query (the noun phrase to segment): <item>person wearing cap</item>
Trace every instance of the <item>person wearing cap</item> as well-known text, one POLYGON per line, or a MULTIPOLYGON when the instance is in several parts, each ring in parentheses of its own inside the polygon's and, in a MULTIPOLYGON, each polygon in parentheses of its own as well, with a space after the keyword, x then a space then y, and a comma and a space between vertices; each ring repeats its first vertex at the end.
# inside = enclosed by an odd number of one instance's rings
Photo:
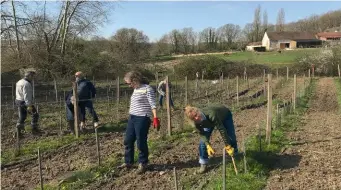
POLYGON ((85 123, 86 117, 85 119, 86 113, 86 108, 92 116, 93 120, 93 124, 96 129, 99 125, 99 120, 93 106, 92 98, 95 98, 96 92, 96 90, 94 86, 90 81, 86 79, 81 71, 79 71, 75 73, 75 75, 77 86, 78 103, 80 111, 80 119, 81 123, 80 124, 81 130, 85 127, 85 123))
POLYGON ((19 136, 22 136, 22 132, 26 129, 24 124, 27 117, 27 113, 29 113, 32 117, 31 125, 32 127, 32 133, 35 134, 39 133, 38 124, 39 115, 34 105, 33 104, 33 89, 32 82, 35 76, 35 72, 33 71, 26 71, 23 79, 19 80, 16 84, 16 94, 15 103, 18 108, 18 115, 19 117, 16 126, 18 129, 19 136))
POLYGON ((118 168, 124 168, 128 169, 132 168, 134 161, 134 145, 137 140, 137 147, 139 151, 138 161, 139 163, 138 167, 137 174, 141 174, 145 172, 147 168, 148 160, 149 153, 147 139, 148 141, 148 134, 151 123, 151 117, 153 117, 153 127, 159 130, 160 126, 160 122, 157 116, 156 109, 155 96, 155 92, 152 87, 148 84, 149 82, 144 78, 140 72, 136 71, 133 71, 126 73, 124 79, 127 84, 134 89, 133 93, 131 97, 130 104, 128 124, 126 131, 124 140, 125 152, 125 162, 118 168))
POLYGON ((215 152, 212 147, 209 141, 214 128, 218 129, 223 139, 225 146, 225 150, 231 157, 238 153, 237 141, 236 138, 232 115, 231 111, 226 107, 222 105, 211 105, 201 109, 196 107, 188 106, 185 107, 185 114, 193 123, 193 124, 198 131, 201 137, 201 140, 199 146, 199 162, 201 166, 198 173, 203 173, 207 171, 207 165, 209 160, 209 156, 213 156, 215 152))
MULTIPOLYGON (((166 85, 167 83, 166 78, 160 82, 158 86, 158 89, 157 89, 160 95, 159 99, 159 103, 161 109, 163 105, 163 99, 166 95, 166 85)), ((168 80, 169 90, 169 97, 170 105, 172 108, 172 110, 174 110, 174 106, 173 101, 171 95, 171 91, 170 93, 172 86, 171 84, 168 80)))

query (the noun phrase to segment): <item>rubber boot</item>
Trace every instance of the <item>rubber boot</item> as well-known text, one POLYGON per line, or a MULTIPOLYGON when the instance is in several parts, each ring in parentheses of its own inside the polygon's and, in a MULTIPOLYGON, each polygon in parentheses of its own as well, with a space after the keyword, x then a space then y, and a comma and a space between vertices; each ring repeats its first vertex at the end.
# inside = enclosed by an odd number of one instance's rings
POLYGON ((206 172, 207 170, 207 165, 205 164, 201 164, 200 169, 198 171, 199 174, 202 174, 206 172))
POLYGON ((138 174, 143 174, 147 169, 147 165, 145 164, 140 163, 138 166, 138 168, 136 172, 138 174))
POLYGON ((68 128, 70 132, 74 135, 75 134, 74 127, 74 121, 73 120, 71 121, 67 121, 68 123, 68 128))

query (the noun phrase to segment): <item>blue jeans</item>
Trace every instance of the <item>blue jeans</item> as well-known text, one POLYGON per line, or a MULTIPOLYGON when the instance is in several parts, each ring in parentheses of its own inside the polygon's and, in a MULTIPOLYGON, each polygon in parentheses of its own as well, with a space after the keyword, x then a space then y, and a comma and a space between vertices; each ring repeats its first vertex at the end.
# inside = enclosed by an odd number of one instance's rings
POLYGON ((128 125, 126 131, 124 142, 125 148, 125 163, 129 164, 133 164, 134 162, 134 145, 136 140, 137 142, 137 147, 139 151, 138 163, 147 164, 148 162, 148 156, 149 156, 147 140, 148 138, 148 134, 151 122, 150 118, 146 116, 140 116, 130 115, 128 121, 128 125))
MULTIPOLYGON (((159 104, 161 108, 163 105, 163 100, 164 96, 162 95, 160 95, 159 100, 159 104)), ((171 95, 169 95, 170 101, 170 105, 174 108, 173 100, 172 99, 171 95)))
POLYGON ((93 120, 93 122, 98 122, 98 117, 94 109, 93 104, 91 100, 87 101, 80 101, 78 105, 79 105, 80 113, 80 120, 81 122, 85 122, 86 110, 87 109, 92 116, 93 120))
MULTIPOLYGON (((25 119, 26 121, 28 111, 27 110, 27 106, 26 106, 24 101, 15 100, 15 104, 17 105, 18 109, 18 115, 19 117, 16 126, 22 128, 24 127, 25 119)), ((38 124, 39 115, 34 105, 32 105, 32 112, 28 113, 31 114, 32 118, 31 124, 32 128, 36 128, 38 124)))
MULTIPOLYGON (((238 151, 237 142, 235 132, 232 115, 233 114, 229 113, 223 122, 223 124, 227 131, 228 137, 230 140, 231 145, 234 149, 236 154, 238 151)), ((199 163, 202 164, 207 164, 209 159, 208 156, 207 149, 205 144, 201 139, 199 146, 199 163)), ((204 134, 209 140, 212 133, 213 129, 213 128, 204 128, 204 134)))

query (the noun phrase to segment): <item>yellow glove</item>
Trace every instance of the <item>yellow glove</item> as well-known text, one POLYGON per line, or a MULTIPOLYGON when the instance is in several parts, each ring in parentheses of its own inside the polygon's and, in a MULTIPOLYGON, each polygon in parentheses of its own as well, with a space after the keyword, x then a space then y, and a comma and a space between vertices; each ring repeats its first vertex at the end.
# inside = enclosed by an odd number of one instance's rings
POLYGON ((228 145, 224 147, 226 148, 225 149, 228 154, 232 157, 234 154, 234 148, 229 145, 228 145))
POLYGON ((27 109, 28 112, 32 112, 33 108, 32 106, 28 106, 27 109))
POLYGON ((209 157, 213 156, 215 153, 212 147, 208 144, 209 145, 206 145, 207 150, 209 157))

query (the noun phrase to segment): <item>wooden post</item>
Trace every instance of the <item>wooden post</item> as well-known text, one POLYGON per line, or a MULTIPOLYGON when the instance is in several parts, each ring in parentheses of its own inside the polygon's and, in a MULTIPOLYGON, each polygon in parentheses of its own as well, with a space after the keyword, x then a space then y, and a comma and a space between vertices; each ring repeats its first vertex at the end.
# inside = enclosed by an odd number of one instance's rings
POLYGON ((100 152, 100 147, 99 143, 98 134, 97 128, 95 128, 95 132, 96 142, 96 146, 98 161, 98 165, 100 166, 101 165, 100 152))
POLYGON ((259 124, 256 125, 256 126, 258 129, 258 134, 259 146, 259 150, 261 153, 262 149, 261 143, 262 145, 261 140, 261 128, 259 124))
POLYGON ((61 136, 63 134, 62 129, 62 99, 60 96, 59 107, 59 120, 60 134, 61 136))
POLYGON ((293 110, 295 113, 296 105, 296 99, 297 93, 296 95, 297 91, 297 83, 296 74, 294 74, 294 87, 293 102, 293 110))
POLYGON ((238 77, 239 79, 238 75, 236 78, 236 87, 237 93, 236 91, 237 95, 236 93, 237 97, 237 107, 239 107, 239 84, 238 77))
POLYGON ((40 152, 40 148, 38 148, 38 159, 39 169, 40 183, 41 190, 43 190, 44 189, 43 182, 42 170, 41 157, 40 152))
POLYGON ((309 80, 311 78, 310 74, 311 72, 309 68, 308 73, 309 80))
POLYGON ((338 75, 340 79, 341 77, 341 75, 340 64, 338 64, 338 75))
POLYGON ((279 109, 279 104, 277 104, 276 107, 276 126, 277 128, 280 127, 281 124, 280 119, 281 119, 279 109))
POLYGON ((242 143, 243 149, 243 153, 244 167, 244 172, 247 173, 247 165, 246 154, 245 139, 244 133, 242 131, 242 136, 243 142, 242 143))
POLYGON ((17 126, 16 129, 16 133, 17 145, 17 149, 16 154, 19 155, 20 155, 20 138, 19 134, 20 130, 17 126))
POLYGON ((56 80, 54 78, 54 86, 55 92, 56 102, 58 102, 58 92, 56 80))
POLYGON ((289 68, 287 66, 287 80, 289 80, 289 68))
POLYGON ((204 71, 202 71, 202 76, 201 74, 202 81, 203 83, 204 79, 204 71))
POLYGON ((73 82, 73 96, 75 100, 74 107, 74 129, 76 136, 76 138, 79 138, 78 127, 78 102, 77 87, 77 83, 75 82, 73 82))
POLYGON ((33 93, 33 97, 32 95, 33 99, 33 102, 35 102, 35 80, 33 80, 32 83, 33 93))
POLYGON ((174 176, 175 190, 178 190, 178 185, 177 178, 176 167, 174 167, 173 170, 174 176))
POLYGON ((266 135, 266 139, 268 143, 269 144, 270 144, 271 138, 271 126, 272 122, 271 124, 272 118, 272 88, 271 84, 272 78, 272 74, 268 74, 268 101, 267 105, 268 103, 267 110, 267 122, 266 135))
POLYGON ((14 86, 13 81, 11 86, 12 88, 11 93, 12 91, 12 104, 14 110, 15 107, 15 97, 14 92, 15 94, 14 90, 14 86))
POLYGON ((276 78, 278 82, 278 76, 279 78, 278 74, 279 76, 278 71, 278 67, 276 70, 276 78))
POLYGON ((224 147, 223 149, 223 173, 222 171, 223 175, 222 173, 223 183, 223 190, 226 190, 226 151, 224 147))
POLYGON ((170 96, 169 87, 169 78, 170 77, 166 76, 166 98, 167 114, 167 122, 168 130, 168 134, 170 137, 172 132, 171 123, 171 117, 170 102, 170 98, 169 94, 170 96))
POLYGON ((188 83, 187 76, 185 76, 185 106, 189 105, 188 104, 188 83))

